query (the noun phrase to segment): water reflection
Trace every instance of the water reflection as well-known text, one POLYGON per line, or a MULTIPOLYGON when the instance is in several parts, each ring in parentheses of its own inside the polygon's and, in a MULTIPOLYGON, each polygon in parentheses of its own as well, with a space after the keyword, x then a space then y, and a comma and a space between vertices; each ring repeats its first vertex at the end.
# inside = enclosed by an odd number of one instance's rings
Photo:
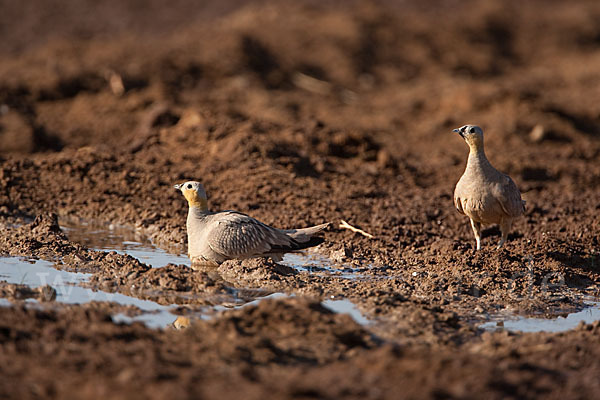
POLYGON ((519 317, 512 316, 510 317, 487 322, 478 327, 490 331, 505 330, 509 331, 530 332, 563 332, 575 328, 582 322, 588 324, 600 320, 600 302, 587 302, 585 308, 579 312, 571 313, 564 317, 560 316, 553 319, 546 319, 537 317, 517 316, 519 317))

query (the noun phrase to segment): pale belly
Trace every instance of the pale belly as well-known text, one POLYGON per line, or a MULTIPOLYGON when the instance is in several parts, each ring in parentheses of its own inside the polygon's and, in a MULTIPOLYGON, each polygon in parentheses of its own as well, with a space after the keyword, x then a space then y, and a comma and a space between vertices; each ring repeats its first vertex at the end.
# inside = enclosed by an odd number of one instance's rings
POLYGON ((461 199, 462 208, 467 216, 476 222, 487 225, 490 224, 499 224, 506 216, 499 202, 491 195, 475 198, 465 199, 461 199))

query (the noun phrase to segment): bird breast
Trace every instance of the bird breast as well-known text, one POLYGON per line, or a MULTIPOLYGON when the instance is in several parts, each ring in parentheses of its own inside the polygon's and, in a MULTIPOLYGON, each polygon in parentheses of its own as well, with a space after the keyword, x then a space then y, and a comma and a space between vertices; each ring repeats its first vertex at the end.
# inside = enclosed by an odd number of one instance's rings
POLYGON ((498 223, 503 218, 504 214, 501 206, 498 201, 494 196, 490 186, 490 182, 486 182, 481 176, 469 176, 470 174, 465 173, 458 183, 455 190, 455 196, 460 203, 462 209, 465 214, 475 221, 485 224, 489 224, 498 223))
POLYGON ((186 225, 187 229, 188 243, 188 253, 193 256, 202 254, 202 247, 206 242, 205 237, 208 232, 207 222, 205 218, 200 218, 193 212, 193 208, 189 211, 186 225))

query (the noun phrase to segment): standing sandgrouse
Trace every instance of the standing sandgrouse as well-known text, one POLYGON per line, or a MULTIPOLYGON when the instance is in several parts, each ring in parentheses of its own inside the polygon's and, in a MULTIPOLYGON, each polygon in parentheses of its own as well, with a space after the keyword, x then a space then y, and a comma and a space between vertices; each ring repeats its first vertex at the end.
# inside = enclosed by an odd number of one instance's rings
POLYGON ((458 129, 452 130, 461 136, 469 146, 470 151, 465 171, 456 186, 454 193, 454 204, 459 212, 468 216, 476 239, 477 251, 481 249, 481 225, 498 224, 501 232, 501 239, 497 246, 498 250, 505 242, 514 220, 524 213, 524 202, 516 185, 509 176, 498 171, 489 162, 484 151, 483 132, 480 127, 472 125, 465 125, 458 129))

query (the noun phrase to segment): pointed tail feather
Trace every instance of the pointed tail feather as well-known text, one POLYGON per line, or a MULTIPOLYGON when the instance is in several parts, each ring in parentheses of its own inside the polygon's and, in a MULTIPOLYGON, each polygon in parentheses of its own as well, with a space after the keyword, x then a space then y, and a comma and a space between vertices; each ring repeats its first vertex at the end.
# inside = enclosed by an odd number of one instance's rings
MULTIPOLYGON (((283 230, 284 234, 285 233, 296 241, 303 244, 312 240, 312 236, 325 229, 330 226, 331 222, 322 224, 310 227, 298 229, 283 230)), ((311 246, 315 246, 315 244, 311 246)))

